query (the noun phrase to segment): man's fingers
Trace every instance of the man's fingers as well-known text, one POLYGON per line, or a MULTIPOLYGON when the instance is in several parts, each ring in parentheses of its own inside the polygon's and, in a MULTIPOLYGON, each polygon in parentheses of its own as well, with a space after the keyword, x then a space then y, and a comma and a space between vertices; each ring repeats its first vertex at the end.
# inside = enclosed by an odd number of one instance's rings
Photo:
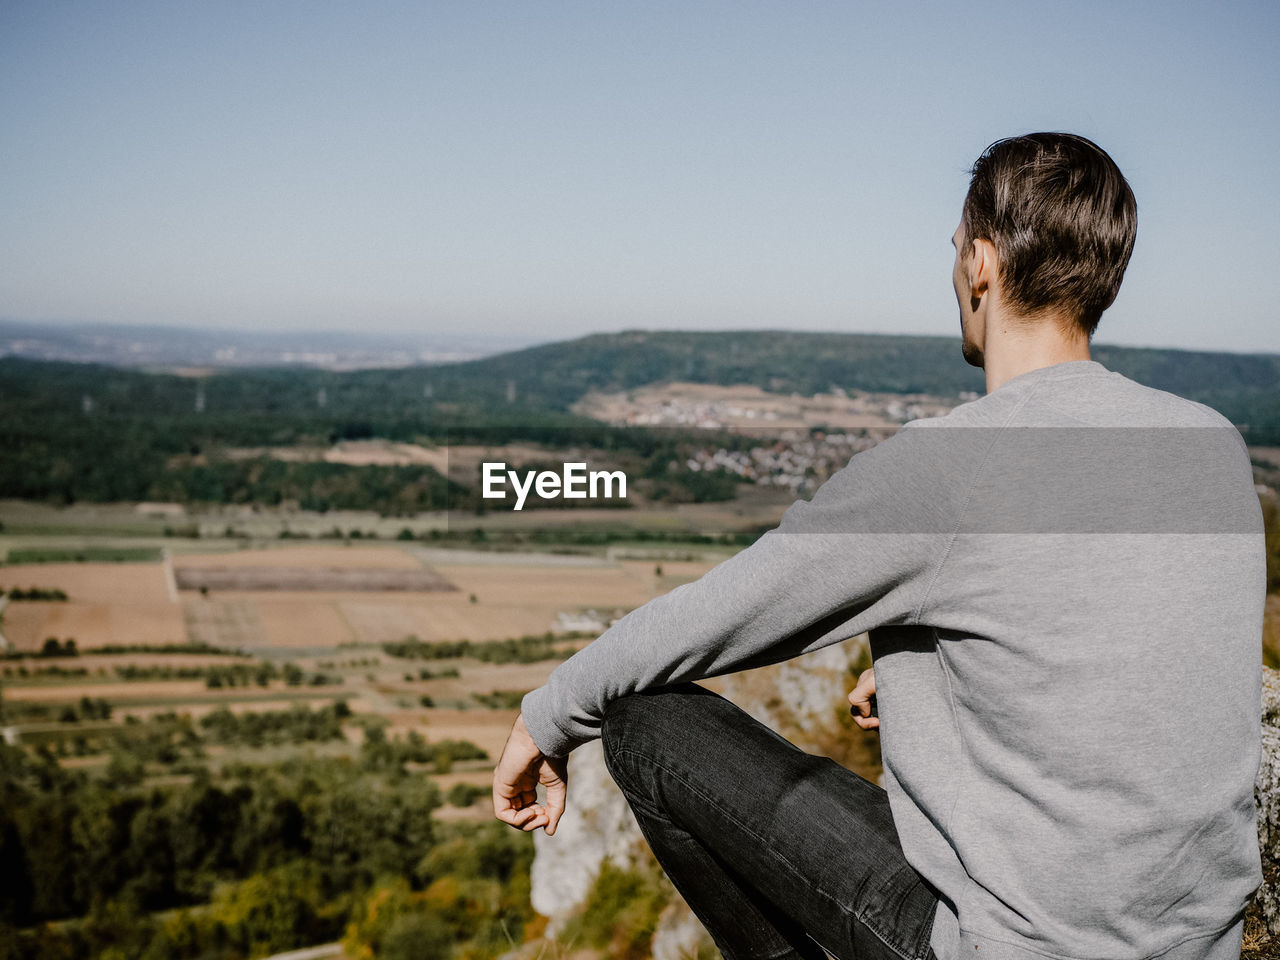
POLYGON ((549 835, 553 834, 565 807, 567 779, 567 757, 547 757, 542 754, 525 727, 521 715, 517 717, 494 772, 492 797, 495 818, 527 832, 542 826, 549 835), (546 787, 547 799, 542 803, 538 803, 537 788, 540 783, 546 787))
POLYGON ((513 826, 518 825, 518 821, 525 811, 512 808, 495 810, 495 817, 500 820, 513 826))
POLYGON ((861 674, 856 685, 848 694, 848 700, 851 706, 850 711, 856 720, 870 718, 872 717, 872 707, 871 698, 875 697, 876 689, 874 669, 868 669, 861 674))
POLYGON ((514 799, 495 798, 495 806, 494 813, 496 817, 507 822, 515 822, 529 815, 528 811, 534 807, 534 797, 514 799))
POLYGON ((880 725, 879 717, 875 715, 874 702, 876 691, 874 668, 870 668, 861 674, 855 687, 848 695, 850 705, 850 713, 856 725, 865 730, 877 730, 880 725))
POLYGON ((533 819, 539 816, 542 808, 537 805, 532 805, 524 808, 518 811, 513 819, 513 823, 518 826, 523 826, 533 819))
POLYGON ((850 712, 856 716, 869 717, 871 713, 870 695, 861 688, 856 688, 848 694, 848 699, 851 705, 850 712))
POLYGON ((544 812, 540 805, 533 805, 520 808, 509 808, 495 811, 495 817, 503 822, 518 828, 527 829, 530 821, 535 819, 544 812))
POLYGON ((566 785, 564 781, 559 781, 548 786, 546 800, 546 808, 548 816, 545 832, 547 836, 552 836, 557 828, 559 820, 564 812, 566 804, 566 785))
POLYGON ((539 804, 533 804, 517 810, 505 811, 498 815, 498 819, 526 832, 547 822, 547 814, 545 808, 539 804))
POLYGON ((542 761, 542 756, 523 724, 522 717, 517 715, 501 755, 494 769, 492 794, 494 817, 513 826, 522 827, 537 815, 536 799, 537 768, 542 761))
POLYGON ((536 800, 536 792, 534 788, 527 786, 523 787, 495 782, 492 793, 492 797, 495 817, 505 810, 518 810, 529 805, 536 800))
POLYGON ((548 782, 545 802, 538 802, 536 789, 529 788, 512 791, 495 787, 494 796, 494 816, 500 821, 527 832, 544 826, 548 836, 553 835, 566 806, 567 783, 556 776, 548 782))

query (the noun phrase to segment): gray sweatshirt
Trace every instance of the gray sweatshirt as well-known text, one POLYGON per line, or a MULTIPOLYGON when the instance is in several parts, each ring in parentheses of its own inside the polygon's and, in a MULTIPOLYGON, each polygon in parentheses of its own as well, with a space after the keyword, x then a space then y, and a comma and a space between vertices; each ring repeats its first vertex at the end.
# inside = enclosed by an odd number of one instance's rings
POLYGON ((791 505, 777 528, 706 575, 634 610, 562 665, 521 703, 524 722, 543 753, 558 757, 598 735, 605 704, 629 692, 778 662, 870 630, 886 787, 907 860, 942 894, 931 942, 941 960, 957 957, 1208 960, 1238 957, 1242 911, 1261 878, 1251 790, 1259 763, 1260 641, 1266 582, 1262 522, 1247 452, 1235 428, 1212 409, 1135 383, 1091 360, 1032 370, 944 416, 911 422, 892 438, 854 457, 807 501, 791 505))

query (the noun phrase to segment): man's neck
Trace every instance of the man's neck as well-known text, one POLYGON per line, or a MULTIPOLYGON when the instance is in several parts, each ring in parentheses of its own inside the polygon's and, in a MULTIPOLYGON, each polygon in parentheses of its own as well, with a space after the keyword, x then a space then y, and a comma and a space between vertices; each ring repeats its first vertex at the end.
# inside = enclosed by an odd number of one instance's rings
POLYGON ((1030 371, 1066 362, 1091 360, 1088 338, 1064 335, 1055 324, 1038 322, 1030 325, 1022 324, 1003 325, 997 330, 989 332, 984 351, 984 367, 987 393, 991 393, 1010 380, 1030 371))

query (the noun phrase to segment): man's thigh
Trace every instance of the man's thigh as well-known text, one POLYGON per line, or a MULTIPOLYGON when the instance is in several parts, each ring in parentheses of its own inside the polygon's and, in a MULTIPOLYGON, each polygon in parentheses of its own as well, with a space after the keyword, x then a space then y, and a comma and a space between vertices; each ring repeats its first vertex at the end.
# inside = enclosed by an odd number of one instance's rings
POLYGON ((809 755, 719 695, 692 684, 680 684, 623 697, 611 704, 604 719, 603 737, 608 768, 632 802, 647 806, 696 837, 710 852, 837 957, 879 956, 926 957, 937 897, 904 858, 884 790, 826 758, 809 755))

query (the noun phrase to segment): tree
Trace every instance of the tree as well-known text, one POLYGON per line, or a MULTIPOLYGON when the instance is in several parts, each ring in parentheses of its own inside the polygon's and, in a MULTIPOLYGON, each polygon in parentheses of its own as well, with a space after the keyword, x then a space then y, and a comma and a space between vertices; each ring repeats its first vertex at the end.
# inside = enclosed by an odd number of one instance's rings
POLYGON ((256 956, 279 952, 307 945, 319 937, 331 935, 331 930, 322 928, 319 919, 324 899, 317 866, 312 863, 297 861, 257 874, 242 882, 223 888, 216 897, 212 910, 213 915, 226 926, 242 950, 256 956))
POLYGON ((30 922, 31 905, 33 890, 27 858, 17 826, 4 808, 0 806, 0 862, 6 866, 0 872, 0 924, 25 925, 30 922))
POLYGON ((138 758, 118 747, 113 752, 106 770, 106 782, 115 787, 128 787, 135 786, 141 783, 145 776, 145 766, 138 758))

